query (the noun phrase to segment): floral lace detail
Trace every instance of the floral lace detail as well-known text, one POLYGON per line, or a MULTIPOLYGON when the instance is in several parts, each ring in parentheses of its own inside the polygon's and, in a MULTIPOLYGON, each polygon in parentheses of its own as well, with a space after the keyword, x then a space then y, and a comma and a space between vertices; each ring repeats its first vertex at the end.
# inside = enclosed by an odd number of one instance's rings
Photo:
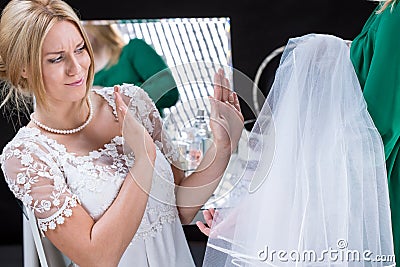
MULTIPOLYGON (((18 133, 15 140, 11 142, 4 148, 4 152, 0 158, 0 162, 7 183, 10 189, 18 199, 22 201, 24 205, 28 207, 38 214, 49 214, 53 212, 56 214, 72 215, 72 210, 66 208, 74 207, 79 200, 77 196, 72 193, 65 182, 62 172, 55 162, 45 150, 45 147, 39 145, 32 140, 40 131, 36 129, 23 127, 18 133), (36 184, 44 185, 41 190, 48 192, 47 199, 42 197, 35 198, 31 195, 36 184), (17 172, 7 172, 6 169, 14 167, 17 168, 17 172), (15 177, 10 177, 7 173, 13 173, 15 177), (51 187, 51 192, 45 189, 51 187)), ((55 229, 56 223, 60 224, 64 220, 59 216, 53 220, 49 220, 50 229, 55 229)), ((46 231, 47 227, 40 230, 46 231)))
POLYGON ((175 149, 174 144, 173 146, 172 142, 168 136, 162 139, 169 140, 165 142, 165 145, 159 141, 155 141, 155 144, 160 146, 164 148, 165 157, 170 159, 173 163, 174 162, 178 161, 179 157, 179 153, 177 149, 175 149), (161 144, 158 144, 159 143, 161 144))
MULTIPOLYGON (((101 149, 89 152, 88 155, 76 155, 67 151, 66 147, 55 140, 49 138, 36 128, 22 127, 13 139, 5 147, 0 157, 0 162, 7 184, 16 197, 35 213, 42 233, 50 229, 56 229, 57 225, 63 224, 66 218, 72 216, 73 210, 78 204, 82 205, 95 220, 99 219, 109 207, 117 195, 130 167, 134 165, 134 153, 125 154, 123 150, 124 139, 120 136, 115 137, 101 149)), ((141 225, 138 230, 136 238, 144 238, 153 235, 162 228, 163 223, 175 221, 177 217, 172 170, 160 149, 162 144, 157 137, 162 124, 157 109, 144 91, 138 87, 124 84, 121 91, 127 96, 132 97, 130 106, 139 119, 153 136, 155 143, 159 143, 156 161, 151 194, 158 197, 155 199, 149 198, 141 225)), ((109 88, 96 90, 101 96, 108 95, 109 88)), ((110 99, 109 104, 114 103, 111 92, 110 99)))
MULTIPOLYGON (((178 151, 174 147, 170 137, 162 130, 162 119, 154 103, 146 92, 139 87, 131 84, 123 83, 125 84, 120 85, 120 92, 124 95, 129 98, 128 109, 135 115, 138 120, 146 129, 152 137, 156 145, 171 162, 178 160, 179 156, 178 151)), ((113 114, 116 115, 116 106, 113 94, 114 90, 113 87, 106 87, 99 89, 93 89, 93 91, 102 96, 109 104, 113 110, 113 114)))
MULTIPOLYGON (((147 93, 139 87, 134 85, 128 84, 121 84, 120 87, 120 92, 131 100, 128 106, 129 110, 135 114, 137 119, 142 123, 145 128, 146 128, 150 135, 153 135, 155 124, 150 118, 150 113, 153 113, 152 116, 155 117, 160 117, 159 113, 154 115, 154 109, 151 101, 147 93)), ((108 103, 112 107, 115 117, 117 113, 114 97, 114 87, 105 87, 100 89, 93 89, 93 91, 102 96, 108 103)))
POLYGON ((112 108, 112 112, 113 114, 116 118, 118 117, 116 107, 116 102, 115 104, 113 93, 114 93, 114 89, 110 87, 105 87, 109 89, 108 90, 104 90, 104 88, 92 88, 92 91, 96 92, 99 95, 103 97, 112 108))
POLYGON ((49 217, 45 219, 38 219, 39 228, 41 231, 43 237, 44 235, 43 231, 44 232, 48 230, 49 229, 53 230, 56 229, 57 224, 60 225, 64 223, 65 219, 65 217, 71 217, 72 215, 72 209, 70 208, 76 207, 78 202, 80 204, 78 197, 74 195, 71 199, 71 197, 66 197, 64 204, 56 213, 49 217))
POLYGON ((155 236, 162 228, 164 223, 171 223, 175 221, 178 217, 178 213, 177 209, 176 209, 171 206, 167 206, 163 205, 164 206, 159 206, 151 208, 147 207, 146 212, 142 221, 131 243, 139 239, 146 239, 155 236), (146 217, 153 217, 156 216, 156 218, 150 219, 146 217))

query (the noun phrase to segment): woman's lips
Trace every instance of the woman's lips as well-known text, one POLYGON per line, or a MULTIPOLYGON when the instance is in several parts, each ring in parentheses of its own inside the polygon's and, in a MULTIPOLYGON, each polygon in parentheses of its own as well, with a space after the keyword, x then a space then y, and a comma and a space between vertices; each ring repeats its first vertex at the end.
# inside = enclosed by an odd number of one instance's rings
POLYGON ((67 84, 67 85, 74 86, 79 86, 83 84, 84 79, 82 78, 72 83, 67 84))

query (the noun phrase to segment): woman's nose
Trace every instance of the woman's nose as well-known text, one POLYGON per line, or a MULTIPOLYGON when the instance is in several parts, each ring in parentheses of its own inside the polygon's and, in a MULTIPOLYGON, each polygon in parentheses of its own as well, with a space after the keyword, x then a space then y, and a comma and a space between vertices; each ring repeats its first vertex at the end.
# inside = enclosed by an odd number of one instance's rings
POLYGON ((79 74, 81 69, 81 66, 79 62, 75 56, 71 56, 68 61, 67 70, 67 75, 72 76, 79 74))

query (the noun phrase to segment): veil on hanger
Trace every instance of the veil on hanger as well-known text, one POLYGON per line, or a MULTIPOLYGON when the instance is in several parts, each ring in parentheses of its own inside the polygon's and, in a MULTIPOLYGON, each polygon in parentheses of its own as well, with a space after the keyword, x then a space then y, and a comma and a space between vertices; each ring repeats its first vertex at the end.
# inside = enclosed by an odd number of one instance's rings
POLYGON ((349 56, 349 49, 345 41, 335 36, 322 34, 309 34, 304 36, 290 39, 281 58, 274 83, 248 140, 249 158, 258 158, 257 164, 250 164, 244 167, 240 183, 230 193, 236 197, 229 198, 228 208, 216 210, 202 266, 300 266, 394 266, 394 257, 385 158, 381 138, 367 110, 360 86, 349 56))

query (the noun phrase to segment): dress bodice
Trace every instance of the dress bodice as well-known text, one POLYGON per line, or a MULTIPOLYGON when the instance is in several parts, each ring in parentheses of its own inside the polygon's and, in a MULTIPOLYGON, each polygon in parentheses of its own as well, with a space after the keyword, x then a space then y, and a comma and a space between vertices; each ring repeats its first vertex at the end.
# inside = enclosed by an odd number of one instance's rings
MULTIPOLYGON (((36 128, 22 127, 15 136, 4 148, 3 152, 0 156, 0 162, 7 184, 16 197, 22 201, 24 205, 33 211, 38 221, 39 227, 43 234, 52 229, 56 229, 58 225, 65 223, 65 218, 72 216, 76 205, 80 203, 95 221, 99 219, 110 206, 118 194, 124 179, 133 179, 128 175, 129 170, 135 163, 135 158, 133 152, 124 146, 124 137, 116 136, 101 148, 90 152, 85 155, 77 155, 68 151, 67 147, 48 137, 36 128)), ((143 267, 180 266, 195 267, 179 218, 175 200, 173 175, 170 163, 177 160, 177 151, 173 149, 172 143, 166 133, 162 132, 162 123, 160 115, 147 93, 140 88, 129 84, 122 84, 119 91, 125 96, 129 111, 147 130, 156 144, 156 156, 153 172, 152 186, 141 223, 135 235, 120 260, 118 267, 138 266, 143 267)), ((94 92, 102 96, 112 108, 115 116, 116 112, 112 86, 100 89, 93 89, 94 92)))
MULTIPOLYGON (((98 220, 108 208, 116 197, 130 167, 134 165, 134 154, 123 148, 124 138, 118 135, 100 149, 92 151, 85 155, 76 155, 72 153, 63 145, 45 135, 38 128, 22 127, 18 132, 14 139, 7 144, 0 159, 7 183, 16 197, 35 212, 41 230, 55 229, 58 224, 64 223, 65 218, 72 215, 74 206, 79 203, 83 206, 94 220, 98 220)), ((164 222, 171 222, 177 218, 177 210, 175 206, 174 181, 170 164, 165 155, 173 156, 172 152, 163 154, 171 144, 167 139, 160 140, 161 120, 153 103, 141 88, 124 83, 121 87, 121 93, 130 98, 129 109, 146 128, 153 138, 157 146, 157 154, 155 162, 152 186, 144 217, 135 237, 144 237, 157 231, 164 222)), ((103 88, 93 90, 105 99, 113 109, 115 114, 115 104, 112 94, 114 88, 103 88)))

